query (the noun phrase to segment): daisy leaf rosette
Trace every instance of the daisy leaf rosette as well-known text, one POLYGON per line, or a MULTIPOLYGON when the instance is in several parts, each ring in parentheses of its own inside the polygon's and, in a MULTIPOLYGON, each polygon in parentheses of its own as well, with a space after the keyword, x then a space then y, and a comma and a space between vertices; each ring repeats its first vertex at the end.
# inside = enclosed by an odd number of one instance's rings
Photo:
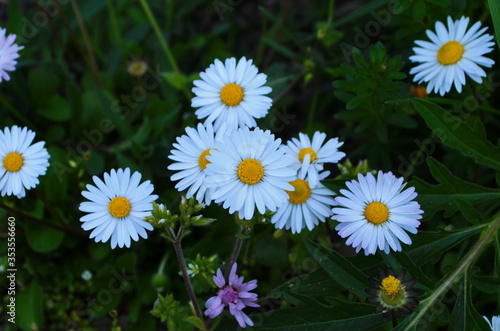
POLYGON ((326 134, 318 131, 316 131, 313 136, 312 140, 305 133, 299 133, 299 138, 293 138, 286 143, 289 148, 289 154, 293 156, 295 162, 291 165, 299 172, 299 177, 303 179, 307 178, 311 187, 318 185, 319 181, 319 174, 323 169, 323 165, 326 163, 336 163, 343 158, 346 154, 337 150, 343 145, 343 142, 339 142, 337 138, 332 138, 325 142, 326 134))
MULTIPOLYGON (((302 177, 298 177, 289 183, 294 187, 294 191, 286 191, 289 197, 288 201, 278 209, 276 213, 272 216, 271 221, 277 229, 282 229, 291 230, 293 234, 300 233, 304 227, 311 230, 321 222, 325 222, 326 219, 332 215, 331 207, 335 205, 335 200, 333 199, 334 193, 325 187, 320 183, 315 186, 311 186, 308 181, 304 179, 305 173, 302 177)), ((319 173, 319 180, 326 178, 330 172, 319 173)))
POLYGON ((26 195, 26 190, 34 188, 39 184, 38 176, 45 175, 49 164, 48 160, 50 156, 44 146, 46 142, 42 141, 32 144, 35 137, 35 133, 26 127, 22 128, 16 126, 10 127, 5 127, 3 131, 0 130, 0 167, 0 190, 2 196, 9 196, 13 195, 22 198, 26 195))
POLYGON ((272 99, 264 95, 271 93, 272 89, 264 85, 267 79, 266 75, 258 72, 258 68, 243 56, 238 62, 233 58, 226 59, 224 63, 218 59, 204 71, 200 73, 201 80, 197 80, 193 82, 195 86, 191 91, 196 95, 191 102, 191 107, 198 108, 195 113, 198 119, 205 119, 206 123, 212 123, 216 132, 224 122, 228 130, 234 130, 240 127, 256 127, 255 119, 265 117, 272 104, 272 99))
POLYGON ((290 166, 293 161, 292 157, 286 154, 286 146, 281 146, 281 139, 275 139, 269 130, 264 131, 259 128, 252 130, 246 127, 232 132, 224 137, 224 142, 217 145, 216 149, 206 159, 211 162, 207 164, 206 175, 207 186, 216 188, 212 197, 216 203, 223 203, 223 208, 228 209, 231 214, 238 211, 240 219, 252 220, 256 207, 260 214, 264 214, 267 210, 274 211, 288 200, 288 194, 283 190, 294 190, 293 186, 288 183, 293 180, 296 173, 290 166))
POLYGON ((492 51, 494 44, 492 35, 485 33, 487 27, 480 29, 481 23, 477 22, 467 31, 469 19, 464 17, 454 22, 451 17, 447 17, 448 28, 441 22, 436 22, 435 27, 436 33, 430 30, 425 31, 431 42, 419 40, 414 42, 419 46, 412 49, 416 53, 409 59, 420 64, 410 70, 410 74, 414 74, 414 81, 420 83, 427 82, 427 93, 434 91, 442 96, 451 90, 452 84, 460 94, 466 82, 465 74, 478 83, 482 83, 482 77, 486 77, 486 73, 480 66, 489 68, 496 62, 482 55, 492 51))
POLYGON ((154 188, 149 180, 139 184, 142 176, 139 172, 135 172, 131 175, 130 168, 116 170, 112 169, 109 173, 104 173, 104 182, 98 176, 93 176, 94 185, 86 184, 87 191, 82 191, 82 195, 90 201, 80 203, 79 210, 88 214, 80 218, 82 228, 87 231, 91 229, 90 239, 94 238, 96 242, 107 242, 111 237, 111 248, 122 247, 130 247, 131 239, 138 242, 139 236, 147 240, 147 230, 153 230, 153 226, 144 220, 145 217, 150 216, 153 209, 152 204, 159 196, 151 194, 154 188))
POLYGON ((7 71, 14 71, 17 63, 16 59, 19 57, 18 51, 23 49, 25 47, 16 45, 14 42, 17 36, 13 34, 6 36, 6 28, 0 28, 0 83, 3 80, 9 81, 10 77, 7 71))
POLYGON ((365 255, 375 254, 378 249, 388 254, 390 250, 401 251, 402 247, 400 241, 409 245, 413 242, 406 232, 416 234, 423 212, 417 202, 412 200, 417 196, 414 187, 404 188, 403 178, 396 178, 391 172, 385 173, 379 171, 376 179, 370 172, 365 176, 358 174, 358 179, 346 182, 348 190, 343 189, 339 192, 344 196, 336 196, 335 201, 336 206, 332 210, 333 214, 332 219, 341 223, 336 226, 339 235, 343 238, 348 238, 346 244, 355 248, 357 253, 363 248, 365 255))

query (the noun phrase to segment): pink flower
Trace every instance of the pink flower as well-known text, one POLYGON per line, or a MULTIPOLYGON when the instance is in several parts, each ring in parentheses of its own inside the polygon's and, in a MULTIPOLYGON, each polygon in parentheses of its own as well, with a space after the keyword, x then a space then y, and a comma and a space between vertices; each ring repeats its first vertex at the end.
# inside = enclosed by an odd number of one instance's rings
POLYGON ((259 307, 259 305, 254 302, 257 300, 257 294, 248 292, 257 287, 257 280, 253 280, 247 283, 243 283, 244 278, 236 276, 237 264, 236 262, 232 267, 230 272, 228 285, 226 287, 226 281, 220 269, 217 270, 217 274, 213 277, 214 283, 220 288, 216 296, 210 298, 206 301, 205 305, 207 309, 204 314, 212 319, 219 315, 223 311, 224 307, 229 306, 229 311, 236 319, 242 328, 246 327, 246 325, 253 326, 253 323, 249 317, 241 310, 247 306, 254 307, 259 307))

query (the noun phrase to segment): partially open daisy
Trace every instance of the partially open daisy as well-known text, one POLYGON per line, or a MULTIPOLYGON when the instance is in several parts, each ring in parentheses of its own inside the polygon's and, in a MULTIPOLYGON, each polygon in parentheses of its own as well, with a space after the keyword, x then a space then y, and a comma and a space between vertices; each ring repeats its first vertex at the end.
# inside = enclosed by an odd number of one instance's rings
POLYGON ((382 313, 386 316, 388 316, 390 312, 394 317, 398 317, 404 314, 410 314, 411 312, 419 303, 414 297, 422 293, 418 290, 411 290, 412 286, 417 283, 417 279, 415 278, 405 282, 404 280, 406 273, 404 269, 396 276, 391 268, 390 270, 389 268, 387 276, 383 271, 379 271, 380 280, 376 280, 372 278, 369 279, 374 288, 365 289, 365 292, 373 296, 366 299, 367 303, 376 303, 378 304, 375 309, 375 313, 382 313))
POLYGON ((316 131, 313 136, 312 142, 305 133, 299 133, 299 139, 293 137, 287 144, 289 148, 289 154, 293 156, 295 161, 293 165, 299 172, 299 177, 304 178, 307 174, 307 178, 312 188, 319 183, 318 173, 323 170, 323 163, 336 163, 345 156, 345 153, 338 151, 338 148, 343 145, 343 142, 339 142, 337 137, 330 139, 323 145, 326 138, 326 134, 318 131, 316 131))
POLYGON ((131 238, 136 241, 141 237, 147 239, 147 233, 144 229, 153 230, 153 226, 149 223, 144 221, 144 217, 149 216, 152 209, 152 202, 159 197, 151 194, 154 188, 149 180, 139 185, 142 176, 138 171, 130 175, 130 168, 125 169, 111 170, 110 174, 104 172, 104 182, 96 176, 92 177, 96 186, 88 184, 86 187, 88 191, 83 191, 82 195, 89 200, 80 204, 79 211, 90 213, 80 218, 84 230, 93 230, 89 236, 97 242, 107 242, 111 237, 111 247, 130 247, 131 238))
POLYGON ((25 47, 16 45, 14 42, 16 38, 16 35, 12 34, 7 37, 6 34, 6 29, 0 28, 0 83, 4 79, 9 82, 10 77, 6 71, 11 71, 15 70, 15 66, 17 63, 16 59, 19 57, 18 51, 23 49, 25 47))
POLYGON ((411 56, 410 60, 421 64, 410 70, 410 74, 415 74, 414 81, 419 83, 424 82, 428 83, 427 88, 427 93, 434 91, 442 96, 450 90, 453 83, 460 94, 466 81, 465 74, 478 83, 482 83, 482 77, 486 76, 485 71, 479 66, 492 67, 494 61, 482 55, 491 52, 494 45, 493 36, 484 33, 487 29, 486 27, 480 30, 481 23, 477 22, 467 31, 469 18, 463 17, 455 22, 448 16, 448 30, 442 22, 435 23, 436 34, 429 30, 425 31, 432 42, 418 40, 414 42, 420 47, 413 48, 416 55, 411 56))
POLYGON ((280 147, 281 139, 275 139, 269 130, 264 131, 256 127, 252 132, 249 128, 241 128, 224 137, 224 142, 218 145, 217 150, 213 150, 207 158, 208 162, 206 170, 206 178, 207 186, 216 188, 212 197, 216 203, 223 202, 223 207, 229 209, 229 213, 239 212, 239 217, 248 220, 252 218, 256 206, 260 214, 264 214, 266 210, 274 211, 286 202, 289 197, 285 190, 295 190, 288 182, 294 180, 295 171, 288 166, 294 161, 290 156, 285 155, 286 147, 280 147))
MULTIPOLYGON (((332 197, 335 194, 320 183, 312 188, 304 177, 298 177, 294 180, 289 182, 294 188, 293 192, 285 190, 289 197, 288 201, 277 210, 276 214, 272 216, 271 223, 275 224, 277 229, 291 229, 292 233, 300 233, 302 229, 306 227, 311 230, 320 222, 324 222, 327 217, 332 216, 331 207, 336 203, 332 197)), ((325 172, 319 175, 320 179, 326 178, 330 172, 325 172)))
POLYGON ((484 320, 485 319, 492 331, 500 331, 500 315, 496 316, 493 316, 491 322, 490 322, 486 316, 483 316, 484 320))
POLYGON ((132 76, 139 77, 143 76, 147 71, 148 69, 148 65, 145 61, 136 59, 129 63, 127 69, 128 73, 132 75, 132 76))
POLYGON ((206 123, 214 123, 214 130, 218 130, 222 123, 226 123, 228 130, 233 130, 239 127, 256 127, 255 118, 261 118, 265 116, 273 101, 265 95, 271 92, 271 87, 263 86, 266 82, 267 76, 262 73, 258 73, 256 66, 252 64, 252 60, 248 60, 244 57, 237 62, 235 58, 226 59, 224 64, 218 59, 204 71, 200 73, 201 80, 194 80, 195 87, 191 90, 196 94, 191 103, 192 107, 200 107, 195 113, 200 120, 206 118, 206 123))
POLYGON ((255 301, 259 298, 257 294, 249 292, 257 287, 257 280, 252 280, 243 284, 244 278, 240 277, 236 274, 237 267, 237 263, 234 263, 229 274, 227 285, 221 269, 218 269, 216 275, 212 278, 219 289, 216 296, 211 297, 206 301, 205 305, 207 309, 204 314, 212 319, 219 315, 223 311, 225 307, 228 307, 230 312, 236 319, 240 327, 244 328, 248 325, 253 327, 253 323, 251 320, 242 310, 246 307, 260 307, 255 301))
POLYGON ((422 211, 419 204, 413 200, 417 195, 413 186, 404 190, 405 184, 402 178, 397 179, 391 172, 383 174, 380 170, 376 179, 370 172, 365 176, 358 174, 358 181, 354 180, 346 183, 349 190, 341 189, 340 193, 344 195, 335 198, 336 206, 332 209, 334 216, 331 218, 341 223, 337 225, 336 229, 342 238, 348 237, 346 244, 355 247, 357 253, 363 248, 365 255, 376 254, 377 248, 388 254, 391 248, 395 251, 401 251, 400 241, 406 244, 411 244, 411 239, 405 231, 415 234, 420 223, 422 211))
POLYGON ((33 188, 39 183, 38 176, 44 175, 49 165, 48 160, 50 157, 47 151, 44 147, 45 142, 41 141, 31 145, 36 134, 25 127, 21 129, 17 125, 10 128, 5 127, 3 131, 0 130, 0 190, 2 196, 16 195, 19 199, 25 196, 25 190, 33 188))
MULTIPOLYGON (((205 180, 205 170, 210 161, 207 160, 207 156, 211 154, 215 149, 216 138, 211 124, 204 125, 199 123, 196 129, 189 127, 186 128, 186 135, 177 138, 177 143, 173 144, 174 148, 168 157, 176 162, 168 166, 169 170, 179 171, 170 177, 172 181, 180 180, 174 187, 180 191, 187 189, 186 198, 192 198, 196 192, 196 198, 199 203, 211 204, 211 193, 212 189, 208 189, 205 180)), ((218 139, 225 133, 221 130, 217 135, 218 139)))

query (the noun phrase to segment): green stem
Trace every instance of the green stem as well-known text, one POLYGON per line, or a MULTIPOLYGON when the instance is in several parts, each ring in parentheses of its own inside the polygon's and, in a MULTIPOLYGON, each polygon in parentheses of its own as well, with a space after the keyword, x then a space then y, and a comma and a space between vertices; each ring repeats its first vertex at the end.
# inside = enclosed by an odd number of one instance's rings
POLYGON ((120 27, 117 18, 113 2, 113 0, 107 0, 107 4, 110 17, 111 28, 112 30, 113 36, 117 45, 121 45, 122 43, 120 27))
POLYGON ((417 314, 412 319, 408 326, 406 326, 404 330, 412 330, 429 309, 433 306, 434 302, 444 294, 462 275, 469 267, 474 260, 482 251, 487 245, 490 240, 496 233, 500 227, 500 213, 494 219, 489 225, 476 244, 459 265, 457 269, 447 278, 443 281, 435 291, 427 298, 421 302, 421 307, 417 314))
POLYGON ((328 24, 332 23, 334 14, 335 0, 330 0, 329 2, 328 15, 327 22, 328 24))
POLYGON ((34 125, 25 117, 14 107, 10 104, 2 97, 0 97, 0 102, 9 110, 12 115, 22 122, 27 126, 33 130, 35 129, 34 125))
MULTIPOLYGON (((179 68, 175 59, 161 31, 157 22, 154 17, 148 4, 146 0, 140 0, 145 13, 153 28, 169 62, 176 76, 182 78, 183 75, 179 68)), ((187 99, 191 99, 192 95, 189 89, 185 85, 182 89, 187 99)))
POLYGON ((23 212, 19 211, 0 202, 0 207, 6 211, 16 215, 24 219, 29 220, 46 227, 66 233, 72 235, 80 237, 87 237, 87 235, 84 231, 79 228, 62 227, 42 220, 27 214, 23 212))
POLYGON ((433 132, 429 137, 422 141, 422 142, 417 152, 416 156, 411 159, 407 170, 403 173, 403 177, 407 179, 413 173, 415 168, 420 161, 423 156, 428 145, 433 139, 433 132))
POLYGON ((231 256, 230 261, 227 268, 225 272, 225 279, 227 280, 229 276, 230 271, 232 267, 236 261, 239 255, 243 241, 244 241, 244 236, 248 229, 246 226, 242 226, 241 233, 237 237, 236 243, 231 256))
POLYGON ((307 122, 306 131, 308 133, 312 132, 316 110, 318 106, 318 99, 319 93, 318 88, 318 84, 316 84, 315 90, 312 101, 311 106, 309 110, 309 114, 307 122))
POLYGON ((196 314, 199 319, 204 323, 203 316, 199 307, 194 290, 188 275, 187 268, 181 245, 181 238, 184 230, 181 226, 177 235, 176 236, 171 229, 167 229, 167 231, 172 238, 174 239, 173 244, 176 254, 181 270, 183 279, 189 296, 194 308, 196 314))
POLYGON ((70 0, 82 35, 87 52, 87 55, 90 68, 95 80, 98 87, 102 89, 103 87, 99 74, 95 57, 92 48, 89 37, 82 18, 77 4, 75 0, 70 0))

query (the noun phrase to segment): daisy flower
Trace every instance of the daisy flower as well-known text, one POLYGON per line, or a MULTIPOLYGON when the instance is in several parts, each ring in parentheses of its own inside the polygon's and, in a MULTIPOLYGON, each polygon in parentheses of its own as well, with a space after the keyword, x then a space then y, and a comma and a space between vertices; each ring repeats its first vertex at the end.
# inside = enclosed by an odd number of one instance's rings
POLYGON ((250 220, 254 214, 255 206, 259 213, 264 214, 266 210, 274 211, 286 202, 289 197, 285 190, 295 190, 288 182, 294 179, 295 171, 288 166, 294 161, 290 156, 285 155, 286 147, 280 147, 281 139, 275 139, 269 130, 265 131, 257 128, 252 131, 248 128, 243 128, 232 132, 224 138, 224 143, 219 144, 216 150, 211 151, 211 155, 206 156, 209 162, 206 169, 206 178, 207 186, 216 188, 212 197, 216 203, 223 202, 223 208, 229 209, 229 213, 239 212, 239 218, 250 220))
POLYGON ((16 59, 19 57, 18 51, 23 49, 25 47, 14 44, 15 38, 16 40, 16 35, 12 34, 6 37, 6 29, 0 28, 0 83, 4 79, 9 82, 10 78, 6 71, 11 71, 15 70, 15 66, 17 63, 16 59))
POLYGON ((31 145, 36 134, 25 127, 21 128, 17 126, 10 127, 12 128, 5 127, 3 131, 0 130, 0 160, 3 160, 0 164, 0 190, 2 196, 16 195, 19 199, 25 196, 25 190, 33 188, 39 183, 38 176, 45 175, 47 168, 49 164, 48 160, 50 156, 44 146, 45 142, 41 141, 31 145))
POLYGON ((192 99, 191 106, 196 108, 200 107, 195 113, 200 120, 206 118, 206 123, 214 123, 214 130, 218 130, 222 123, 226 123, 228 130, 233 130, 239 127, 256 127, 255 118, 263 118, 267 113, 273 101, 268 97, 264 96, 272 91, 271 87, 263 86, 266 82, 267 76, 262 73, 258 73, 256 66, 252 64, 252 60, 248 60, 244 57, 237 62, 235 58, 226 59, 224 64, 218 59, 204 71, 200 73, 201 80, 194 80, 195 87, 191 90, 196 96, 192 99))
POLYGON ((460 20, 454 21, 448 16, 448 30, 442 22, 436 22, 435 27, 436 33, 429 30, 425 31, 432 42, 418 40, 414 43, 421 47, 412 48, 416 55, 411 56, 410 60, 421 64, 410 70, 410 74, 415 74, 414 81, 419 83, 424 82, 428 83, 427 88, 427 93, 434 91, 442 96, 449 91, 454 83, 456 89, 460 94, 466 81, 465 74, 478 83, 482 83, 482 77, 486 76, 485 71, 479 66, 492 67, 494 61, 482 55, 491 52, 494 45, 493 36, 484 33, 488 27, 479 30, 482 24, 478 21, 467 31, 469 18, 462 17, 460 20))
POLYGON ((408 245, 412 242, 406 231, 415 234, 420 223, 418 220, 422 218, 420 206, 416 201, 412 201, 417 195, 413 186, 404 190, 405 184, 402 178, 397 179, 391 172, 383 174, 380 170, 376 179, 370 172, 365 176, 358 174, 358 181, 354 180, 346 183, 349 190, 341 189, 340 193, 344 195, 335 198, 336 206, 332 209, 334 216, 331 218, 341 223, 337 225, 336 229, 342 238, 348 237, 346 244, 355 247, 357 252, 364 248, 365 255, 375 254, 378 248, 388 254, 391 248, 395 251, 401 251, 400 241, 408 245))
POLYGON ((491 322, 490 322, 486 316, 483 316, 484 320, 485 319, 492 331, 500 331, 500 315, 496 316, 493 316, 491 322))
MULTIPOLYGON (((277 229, 281 229, 285 228, 288 230, 291 228, 292 233, 300 233, 302 229, 306 227, 311 231, 320 221, 324 223, 326 218, 332 215, 331 206, 335 205, 335 200, 331 197, 335 194, 321 184, 311 187, 306 179, 299 177, 289 183, 294 187, 294 191, 285 191, 289 197, 288 201, 282 206, 278 208, 276 214, 272 216, 271 223, 275 224, 277 229)), ((329 174, 329 172, 320 173, 320 179, 326 178, 329 174)))
POLYGON ((326 134, 321 132, 316 131, 313 136, 312 142, 305 133, 299 133, 299 139, 293 137, 287 144, 289 148, 289 154, 293 156, 295 161, 293 167, 299 171, 299 177, 304 178, 306 174, 311 187, 315 187, 319 182, 318 173, 323 170, 323 163, 336 163, 345 156, 345 153, 338 151, 338 148, 343 145, 343 142, 339 142, 337 137, 330 139, 323 145, 326 138, 326 134))
POLYGON ((89 200, 80 204, 79 211, 90 213, 80 218, 83 229, 87 231, 93 229, 90 235, 97 242, 107 242, 111 237, 111 246, 113 250, 118 244, 120 248, 124 246, 130 247, 130 238, 136 241, 141 237, 147 239, 147 234, 145 230, 153 230, 153 226, 142 219, 151 214, 152 202, 159 197, 151 194, 154 188, 149 180, 139 185, 142 176, 138 171, 130 175, 130 168, 111 170, 110 174, 104 172, 104 182, 96 176, 92 177, 96 186, 88 184, 86 187, 88 191, 83 191, 82 195, 89 200))
POLYGON ((175 188, 180 191, 187 189, 186 198, 189 199, 196 193, 196 200, 200 203, 210 204, 213 189, 208 188, 205 181, 205 171, 207 166, 210 162, 205 158, 215 150, 216 141, 221 139, 225 131, 223 126, 215 135, 212 125, 209 123, 205 126, 199 122, 197 129, 186 127, 186 135, 177 138, 177 143, 173 144, 174 148, 168 157, 176 162, 168 166, 169 170, 178 171, 170 177, 172 181, 180 181, 176 184, 175 188))
POLYGON ((231 269, 228 280, 228 285, 226 285, 226 281, 222 273, 220 267, 217 271, 217 275, 213 277, 214 282, 219 288, 217 295, 210 298, 206 301, 205 306, 207 308, 204 314, 212 319, 219 315, 225 307, 229 307, 229 311, 236 319, 241 328, 245 328, 246 325, 253 326, 251 319, 241 310, 247 306, 254 307, 260 307, 255 302, 258 298, 257 294, 249 292, 257 287, 257 280, 253 280, 246 283, 243 283, 244 278, 236 276, 237 263, 234 263, 231 269))
POLYGON ((366 299, 367 303, 376 303, 378 304, 375 309, 375 313, 383 313, 384 317, 389 317, 392 313, 397 317, 406 314, 410 314, 419 303, 414 297, 420 295, 422 291, 410 289, 418 282, 416 278, 404 282, 406 272, 404 269, 396 276, 393 270, 389 268, 387 276, 383 271, 379 270, 380 281, 372 278, 369 279, 374 288, 365 289, 365 292, 373 296, 366 299))

